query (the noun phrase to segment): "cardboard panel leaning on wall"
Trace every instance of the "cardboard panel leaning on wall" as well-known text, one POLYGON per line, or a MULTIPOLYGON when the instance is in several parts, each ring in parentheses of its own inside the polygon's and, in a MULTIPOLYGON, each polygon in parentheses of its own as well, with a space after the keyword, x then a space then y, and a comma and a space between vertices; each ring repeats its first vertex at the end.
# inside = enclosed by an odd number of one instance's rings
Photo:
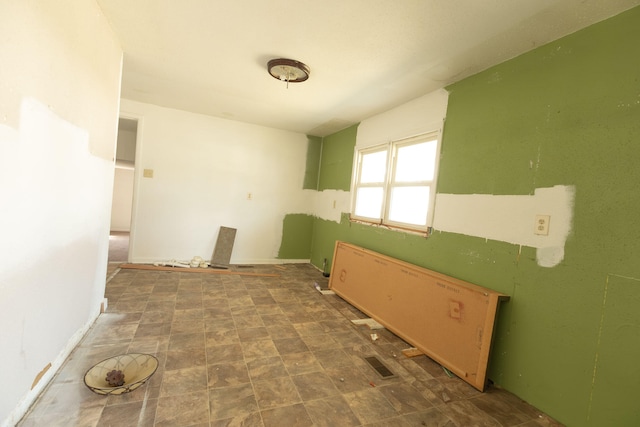
POLYGON ((98 314, 104 291, 106 272, 109 224, 122 52, 107 22, 93 1, 69 0, 64 2, 2 2, 0 14, 0 163, 0 198, 3 204, 0 223, 2 268, 0 272, 0 327, 2 334, 2 349, 0 356, 3 383, 12 385, 0 389, 0 423, 14 425, 57 370, 98 314), (39 376, 50 363, 52 367, 39 376))
POLYGON ((488 361, 499 303, 509 299, 506 295, 426 269, 344 242, 337 242, 330 277, 329 288, 425 354, 452 371, 459 377, 480 391, 485 391, 488 361))

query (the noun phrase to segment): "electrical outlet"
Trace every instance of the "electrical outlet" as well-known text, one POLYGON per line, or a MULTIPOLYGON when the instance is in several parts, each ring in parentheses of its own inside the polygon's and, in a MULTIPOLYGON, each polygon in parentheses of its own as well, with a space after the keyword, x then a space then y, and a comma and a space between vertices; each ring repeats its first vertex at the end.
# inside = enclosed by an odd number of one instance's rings
POLYGON ((534 234, 547 236, 549 233, 549 229, 550 215, 536 215, 535 219, 535 223, 534 234))

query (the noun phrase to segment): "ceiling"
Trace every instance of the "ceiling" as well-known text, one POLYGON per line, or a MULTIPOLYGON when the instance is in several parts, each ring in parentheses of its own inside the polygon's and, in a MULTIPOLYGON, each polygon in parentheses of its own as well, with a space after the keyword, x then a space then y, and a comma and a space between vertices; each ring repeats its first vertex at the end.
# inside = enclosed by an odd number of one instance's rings
POLYGON ((122 98, 317 136, 325 136, 554 40, 640 4, 640 0, 302 0, 295 2, 288 0, 96 0, 119 38, 124 52, 122 98), (295 59, 310 66, 310 78, 305 82, 286 84, 269 76, 266 66, 268 60, 281 57, 295 59))

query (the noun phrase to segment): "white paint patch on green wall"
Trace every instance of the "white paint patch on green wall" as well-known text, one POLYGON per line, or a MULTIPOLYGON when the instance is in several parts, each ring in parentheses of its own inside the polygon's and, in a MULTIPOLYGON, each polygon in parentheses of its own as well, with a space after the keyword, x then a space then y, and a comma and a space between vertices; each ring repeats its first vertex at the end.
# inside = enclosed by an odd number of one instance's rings
POLYGON ((429 132, 441 131, 446 114, 449 94, 445 89, 439 89, 392 109, 362 121, 358 127, 356 145, 359 148, 369 147, 429 132))
POLYGON ((306 212, 324 220, 333 221, 340 224, 341 214, 344 212, 350 212, 350 197, 351 193, 343 190, 325 190, 317 192, 317 191, 308 190, 313 200, 313 205, 309 212, 306 212))
POLYGON ((563 261, 565 243, 572 229, 573 219, 575 187, 568 185, 557 185, 550 188, 537 188, 533 195, 450 194, 437 194, 434 221, 434 230, 445 231, 537 248, 537 264, 544 267, 552 267, 563 261), (549 235, 535 235, 536 215, 550 215, 549 235))

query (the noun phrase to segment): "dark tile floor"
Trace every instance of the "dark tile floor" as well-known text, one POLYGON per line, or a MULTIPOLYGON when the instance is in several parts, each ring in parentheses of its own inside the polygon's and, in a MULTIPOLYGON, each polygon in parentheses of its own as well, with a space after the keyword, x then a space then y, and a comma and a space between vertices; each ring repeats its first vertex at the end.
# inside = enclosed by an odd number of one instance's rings
POLYGON ((191 426, 198 427, 245 426, 329 426, 333 427, 350 426, 560 426, 556 422, 511 394, 495 387, 482 394, 457 378, 450 378, 440 366, 425 356, 406 358, 400 351, 410 346, 386 330, 375 330, 380 338, 373 342, 368 326, 355 326, 351 321, 365 316, 335 295, 323 295, 314 288, 314 281, 326 289, 327 279, 310 264, 237 268, 240 273, 274 274, 278 277, 132 270, 117 270, 117 265, 110 264, 106 294, 109 305, 20 424, 24 427, 39 426, 191 426), (127 352, 151 353, 159 359, 160 367, 145 385, 128 394, 106 397, 92 393, 83 383, 84 373, 96 363, 108 357, 127 352), (374 354, 396 375, 383 380, 362 358, 374 354))

